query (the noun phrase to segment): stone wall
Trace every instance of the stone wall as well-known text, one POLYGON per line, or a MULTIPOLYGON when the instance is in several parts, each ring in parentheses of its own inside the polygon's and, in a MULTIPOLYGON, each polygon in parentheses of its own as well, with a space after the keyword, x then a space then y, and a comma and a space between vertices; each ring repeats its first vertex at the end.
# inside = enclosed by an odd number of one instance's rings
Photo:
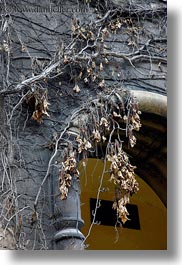
MULTIPOLYGON (((61 213, 59 206, 60 195, 59 190, 59 164, 62 158, 64 148, 73 139, 68 135, 63 136, 64 141, 60 141, 59 150, 49 167, 50 159, 54 152, 54 139, 62 133, 66 126, 70 125, 70 117, 77 111, 93 99, 104 93, 108 94, 115 88, 123 87, 130 90, 135 89, 149 91, 166 95, 166 6, 165 1, 124 1, 85 1, 64 1, 64 7, 72 7, 72 11, 50 12, 13 12, 18 5, 28 8, 37 5, 37 1, 31 0, 27 1, 9 1, 7 5, 13 9, 9 14, 3 13, 2 30, 0 36, 1 49, 0 54, 1 58, 0 75, 0 121, 1 145, 0 156, 1 200, 1 219, 2 227, 8 224, 16 239, 16 248, 25 249, 54 249, 53 237, 56 231, 55 224, 61 213), (90 24, 93 28, 96 20, 98 24, 95 31, 100 31, 104 29, 106 22, 109 32, 104 41, 106 55, 100 55, 94 59, 99 71, 101 60, 103 68, 96 82, 84 82, 83 78, 79 82, 80 93, 76 93, 72 90, 75 86, 75 79, 82 70, 85 77, 88 60, 83 65, 82 61, 65 65, 60 71, 64 70, 64 74, 59 74, 59 66, 35 82, 30 82, 21 86, 25 80, 39 75, 57 62, 60 55, 73 41, 73 33, 71 29, 74 19, 78 19, 83 27, 90 24), (50 104, 48 110, 49 116, 43 116, 43 122, 39 123, 31 118, 35 106, 26 102, 26 94, 40 88, 47 90, 47 99, 50 104), (41 184, 47 173, 48 175, 38 197, 37 213, 35 213, 34 204, 41 184), (73 13, 74 8, 84 8, 85 12, 73 13), (104 78, 106 87, 100 88, 99 84, 104 78), (104 18, 110 9, 109 15, 104 18)), ((82 41, 73 46, 71 57, 83 49, 86 42, 82 41)), ((7 248, 14 248, 14 242, 9 243, 9 234, 1 245, 7 248)), ((56 1, 51 2, 53 7, 63 6, 63 1, 56 1)), ((41 1, 42 8, 49 7, 48 1, 41 1)), ((98 51, 95 49, 87 51, 90 56, 98 51)), ((102 41, 99 40, 97 49, 101 49, 102 41)), ((84 57, 88 54, 81 53, 84 57)), ((2 235, 3 227, 0 231, 2 235)))

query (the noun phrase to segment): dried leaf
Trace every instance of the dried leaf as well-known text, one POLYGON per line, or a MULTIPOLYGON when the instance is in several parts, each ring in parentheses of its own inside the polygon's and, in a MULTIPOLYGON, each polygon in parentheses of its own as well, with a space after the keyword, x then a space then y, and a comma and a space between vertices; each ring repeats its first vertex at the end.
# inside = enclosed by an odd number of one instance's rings
POLYGON ((108 62, 109 62, 107 58, 105 58, 105 63, 108 64, 108 62))
POLYGON ((103 143, 104 142, 108 139, 104 136, 102 136, 103 143))
POLYGON ((80 87, 76 84, 74 88, 73 89, 74 92, 79 93, 80 91, 80 87))
POLYGON ((102 117, 100 121, 100 126, 102 126, 102 125, 106 128, 110 127, 109 126, 109 123, 107 119, 103 117, 102 117))
POLYGON ((121 118, 121 115, 116 113, 114 110, 113 115, 114 117, 118 117, 121 118))
POLYGON ((86 83, 88 83, 88 78, 86 76, 84 79, 85 84, 86 83))
POLYGON ((90 142, 85 140, 85 148, 86 150, 92 147, 91 143, 90 142))
POLYGON ((92 68, 88 67, 90 68, 87 68, 87 72, 89 76, 90 75, 92 71, 92 68))
POLYGON ((64 55, 64 61, 63 59, 64 64, 68 64, 69 61, 67 55, 64 55))
POLYGON ((131 148, 132 146, 133 148, 136 143, 136 138, 133 134, 130 138, 129 136, 129 141, 131 148))
POLYGON ((108 30, 105 26, 104 30, 103 28, 102 31, 104 33, 105 37, 109 37, 109 35, 110 35, 108 30))
POLYGON ((105 80, 103 79, 99 84, 99 86, 98 84, 99 88, 104 88, 105 84, 105 80))
POLYGON ((100 68, 100 71, 103 71, 103 65, 101 61, 99 68, 100 68))
POLYGON ((127 120, 127 116, 125 114, 123 117, 124 122, 125 121, 127 120))
POLYGON ((92 134, 93 136, 94 141, 97 142, 97 143, 101 141, 101 136, 98 130, 93 130, 92 134))
POLYGON ((27 50, 26 46, 23 44, 22 45, 21 50, 22 52, 26 52, 27 50))

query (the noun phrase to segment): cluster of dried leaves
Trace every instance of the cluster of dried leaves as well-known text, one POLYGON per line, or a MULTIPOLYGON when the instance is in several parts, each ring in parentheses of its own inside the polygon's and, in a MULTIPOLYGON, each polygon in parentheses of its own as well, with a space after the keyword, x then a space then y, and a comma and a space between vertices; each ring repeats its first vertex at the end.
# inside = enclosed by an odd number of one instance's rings
MULTIPOLYGON (((128 35, 128 46, 136 46, 137 41, 140 28, 131 18, 126 19, 117 16, 108 22, 106 20, 102 29, 99 27, 99 23, 83 25, 77 17, 72 20, 72 25, 71 27, 73 40, 76 41, 75 49, 78 49, 80 55, 80 47, 84 47, 82 50, 83 54, 87 54, 89 60, 80 60, 81 70, 74 78, 75 80, 75 85, 73 89, 74 93, 80 93, 80 87, 77 81, 83 80, 86 85, 92 83, 96 84, 98 89, 105 89, 105 82, 103 72, 109 62, 109 61, 106 55, 109 49, 110 49, 107 45, 107 40, 112 33, 116 34, 117 31, 122 28, 123 32, 128 35), (93 52, 99 52, 100 60, 98 61, 96 57, 92 57, 93 52)), ((75 54, 75 50, 73 56, 69 55, 69 56, 65 55, 65 59, 64 62, 67 63, 71 61, 75 54)))
POLYGON ((80 26, 80 21, 77 19, 75 18, 72 20, 72 24, 71 28, 72 32, 74 38, 86 40, 89 40, 94 41, 96 38, 95 34, 93 33, 89 27, 89 25, 85 26, 85 27, 81 25, 80 26))
POLYGON ((90 141, 85 138, 81 139, 80 135, 78 136, 77 136, 76 140, 78 144, 78 153, 82 153, 82 151, 86 151, 90 149, 92 146, 93 145, 89 142, 90 141))
POLYGON ((137 131, 141 128, 140 117, 141 113, 138 108, 138 101, 128 92, 120 90, 120 102, 114 102, 111 100, 108 102, 101 101, 94 105, 94 109, 91 109, 89 117, 76 140, 78 153, 83 155, 91 150, 96 150, 97 144, 103 145, 107 140, 107 154, 105 159, 111 163, 110 170, 110 179, 116 188, 120 190, 120 197, 113 203, 113 208, 117 210, 117 215, 124 224, 128 219, 129 214, 126 207, 130 200, 130 196, 138 191, 139 187, 134 174, 135 167, 131 165, 127 153, 123 149, 123 141, 121 141, 119 133, 114 135, 113 140, 110 136, 120 128, 121 124, 125 125, 125 129, 131 148, 136 144, 136 138, 134 135, 133 131, 137 131))
MULTIPOLYGON (((91 58, 91 54, 96 51, 96 47, 102 52, 104 52, 107 47, 104 41, 106 39, 105 38, 109 37, 109 32, 107 28, 106 27, 101 30, 98 30, 97 26, 92 27, 94 26, 91 24, 85 25, 81 25, 81 22, 77 19, 76 18, 72 20, 72 27, 71 25, 72 33, 72 37, 76 42, 75 48, 86 47, 83 50, 90 58, 87 60, 85 65, 85 60, 79 62, 79 65, 82 65, 80 72, 74 77, 75 81, 75 85, 73 89, 74 93, 78 93, 80 92, 80 88, 78 82, 78 81, 82 80, 86 84, 95 83, 99 89, 103 89, 105 86, 105 81, 103 77, 102 78, 102 73, 104 69, 104 64, 108 64, 108 60, 104 55, 101 61, 99 63, 97 59, 98 58, 91 58)), ((70 54, 67 58, 67 55, 66 58, 65 62, 69 62, 74 55, 71 58, 70 54)))
POLYGON ((42 119, 44 115, 48 116, 49 117, 48 111, 48 107, 50 104, 47 99, 47 91, 42 89, 38 89, 33 92, 30 93, 26 98, 26 102, 27 104, 32 106, 34 110, 32 115, 32 119, 38 122, 38 123, 42 123, 42 119))
POLYGON ((115 202, 113 204, 113 208, 117 210, 118 217, 121 219, 122 223, 125 223, 128 219, 127 215, 128 216, 129 214, 127 210, 126 205, 130 200, 130 196, 135 193, 139 190, 138 184, 135 178, 135 174, 134 171, 135 167, 130 164, 127 154, 124 152, 118 141, 116 141, 114 148, 112 148, 111 154, 107 154, 107 159, 110 163, 111 161, 110 170, 110 180, 113 181, 115 186, 120 190, 120 194, 119 198, 117 197, 115 202))
POLYGON ((136 99, 134 97, 129 100, 128 106, 130 110, 129 115, 127 121, 127 133, 129 140, 130 146, 133 147, 136 143, 136 138, 133 132, 134 131, 139 131, 141 126, 140 117, 141 112, 138 107, 138 103, 136 99))
POLYGON ((108 119, 105 117, 101 117, 100 120, 93 129, 92 132, 91 137, 92 141, 93 139, 94 145, 101 142, 105 142, 107 138, 106 139, 106 134, 109 133, 110 129, 110 123, 109 119, 108 119))
POLYGON ((88 135, 84 135, 83 133, 77 136, 76 140, 77 144, 77 150, 79 154, 84 153, 91 150, 91 148, 94 148, 98 143, 105 142, 107 138, 105 137, 106 131, 109 133, 110 129, 109 121, 105 118, 103 116, 97 124, 96 122, 96 126, 93 127, 91 133, 88 135))
POLYGON ((71 150, 67 156, 66 156, 64 161, 62 163, 59 176, 60 188, 61 196, 61 200, 65 199, 67 198, 68 190, 71 185, 72 180, 72 176, 76 176, 79 177, 79 172, 77 169, 77 162, 75 157, 75 153, 72 151, 71 150))
POLYGON ((123 27, 124 33, 126 33, 128 36, 128 41, 127 39, 128 45, 129 46, 137 46, 137 40, 140 28, 132 18, 125 18, 117 17, 117 18, 111 21, 108 25, 108 31, 110 31, 115 34, 117 33, 117 31, 123 27))

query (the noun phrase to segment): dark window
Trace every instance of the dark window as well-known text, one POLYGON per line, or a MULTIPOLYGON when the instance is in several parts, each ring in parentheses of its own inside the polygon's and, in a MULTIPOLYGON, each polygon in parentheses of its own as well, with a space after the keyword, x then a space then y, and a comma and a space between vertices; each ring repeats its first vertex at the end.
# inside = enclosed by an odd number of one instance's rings
MULTIPOLYGON (((117 223, 117 216, 116 209, 115 211, 112 207, 113 203, 112 201, 103 200, 99 200, 99 206, 100 206, 97 210, 95 221, 96 222, 100 223, 100 225, 113 226, 117 225, 118 226, 120 225, 118 221, 117 223)), ((126 221, 126 223, 122 225, 124 228, 135 229, 139 230, 140 229, 140 225, 139 218, 138 209, 137 205, 131 204, 127 204, 127 209, 130 215, 127 217, 131 220, 126 221)), ((91 223, 93 220, 93 215, 95 210, 96 204, 97 199, 90 198, 90 205, 91 223)))

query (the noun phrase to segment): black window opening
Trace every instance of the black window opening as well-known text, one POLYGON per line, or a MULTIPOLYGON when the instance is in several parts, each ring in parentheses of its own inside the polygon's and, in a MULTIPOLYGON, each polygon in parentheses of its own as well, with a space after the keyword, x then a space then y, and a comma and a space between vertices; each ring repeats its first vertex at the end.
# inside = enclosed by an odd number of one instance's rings
MULTIPOLYGON (((94 222, 97 223, 101 224, 99 225, 112 226, 116 226, 114 225, 120 226, 121 224, 118 220, 116 210, 115 211, 112 207, 113 203, 112 201, 104 200, 99 200, 99 207, 97 208, 96 215, 94 222)), ((124 228, 140 230, 140 225, 138 209, 137 205, 131 204, 127 204, 127 209, 129 213, 129 214, 128 218, 131 220, 127 220, 125 224, 122 224, 123 229, 124 228)), ((90 208, 91 222, 93 222, 94 214, 97 200, 93 198, 90 198, 90 208)))

